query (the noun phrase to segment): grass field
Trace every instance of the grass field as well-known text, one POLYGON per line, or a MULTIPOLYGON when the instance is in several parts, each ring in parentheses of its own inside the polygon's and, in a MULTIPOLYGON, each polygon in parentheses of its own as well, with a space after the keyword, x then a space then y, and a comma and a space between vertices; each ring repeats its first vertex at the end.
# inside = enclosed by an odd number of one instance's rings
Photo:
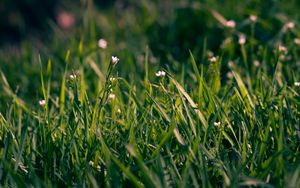
POLYGON ((72 29, 66 31, 50 21, 48 35, 42 39, 32 37, 22 40, 19 46, 3 46, 0 51, 0 185, 6 187, 216 187, 300 187, 300 37, 299 16, 300 4, 296 1, 243 1, 234 0, 222 1, 212 0, 208 1, 166 0, 162 2, 142 0, 138 1, 116 1, 115 5, 107 9, 97 9, 89 0, 72 6, 76 22, 72 29))

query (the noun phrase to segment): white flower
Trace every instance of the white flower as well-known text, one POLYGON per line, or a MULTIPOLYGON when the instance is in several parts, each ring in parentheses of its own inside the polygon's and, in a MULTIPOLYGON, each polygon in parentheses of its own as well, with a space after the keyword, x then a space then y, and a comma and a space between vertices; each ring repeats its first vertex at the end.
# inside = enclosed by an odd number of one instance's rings
POLYGON ((253 64, 254 64, 255 67, 259 67, 260 66, 260 62, 258 60, 254 60, 253 64))
POLYGON ((106 40, 101 38, 101 39, 98 40, 98 47, 104 49, 107 47, 107 41, 106 40))
POLYGON ((294 85, 298 87, 300 87, 300 82, 295 82, 294 85))
POLYGON ((110 100, 114 100, 115 96, 115 95, 116 94, 110 93, 108 97, 110 100))
POLYGON ((213 56, 214 57, 209 58, 209 60, 211 63, 215 63, 217 60, 217 58, 213 56))
POLYGON ((222 122, 214 122, 214 126, 219 127, 220 127, 221 123, 222 122))
POLYGON ((235 66, 233 61, 228 61, 228 66, 229 68, 233 68, 235 66))
POLYGON ((299 38, 295 38, 294 41, 294 42, 296 45, 300 45, 300 39, 299 38))
POLYGON ((111 61, 113 65, 115 65, 119 62, 119 58, 115 57, 117 56, 112 56, 111 61))
POLYGON ((96 168, 99 173, 101 170, 101 169, 100 165, 97 165, 96 168))
POLYGON ((78 77, 74 74, 72 74, 69 76, 70 80, 73 80, 77 78, 78 77))
POLYGON ((116 78, 112 77, 108 79, 112 82, 113 82, 117 79, 116 78))
POLYGON ((226 75, 228 79, 232 79, 234 75, 233 74, 232 72, 228 72, 226 75))
POLYGON ((39 103, 40 106, 43 107, 46 105, 46 101, 44 100, 40 100, 39 103))
POLYGON ((89 165, 92 166, 94 166, 94 162, 93 161, 89 161, 89 165))
POLYGON ((246 42, 246 36, 244 34, 240 34, 242 35, 239 35, 239 39, 238 42, 240 45, 244 45, 246 42))
POLYGON ((231 28, 235 28, 236 24, 235 21, 231 20, 230 20, 226 22, 226 27, 231 28))
POLYGON ((293 22, 288 22, 287 24, 286 22, 286 27, 289 29, 293 29, 295 27, 295 23, 293 22))
POLYGON ((249 17, 250 21, 254 23, 255 22, 257 21, 257 16, 255 15, 250 15, 249 17))
POLYGON ((250 150, 252 148, 250 144, 248 143, 247 145, 250 150))
POLYGON ((121 109, 119 107, 117 110, 117 113, 121 114, 119 113, 121 113, 121 109))
POLYGON ((278 48, 279 52, 286 53, 288 52, 286 51, 288 51, 286 47, 282 45, 279 45, 278 48))
POLYGON ((158 77, 163 77, 167 74, 163 71, 158 71, 158 72, 154 74, 158 77))

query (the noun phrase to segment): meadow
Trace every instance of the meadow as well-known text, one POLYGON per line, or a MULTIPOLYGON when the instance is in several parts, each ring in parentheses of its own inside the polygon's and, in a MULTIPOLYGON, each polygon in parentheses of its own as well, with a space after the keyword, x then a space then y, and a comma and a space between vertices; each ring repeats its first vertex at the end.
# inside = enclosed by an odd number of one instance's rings
POLYGON ((45 33, 38 38, 34 33, 22 39, 18 45, 5 45, 0 50, 0 187, 213 187, 300 187, 300 27, 299 15, 300 5, 297 0, 240 1, 236 0, 220 1, 157 0, 125 1, 117 0, 106 8, 97 7, 91 0, 82 1, 69 5, 70 16, 75 20, 68 28, 49 20, 45 33))

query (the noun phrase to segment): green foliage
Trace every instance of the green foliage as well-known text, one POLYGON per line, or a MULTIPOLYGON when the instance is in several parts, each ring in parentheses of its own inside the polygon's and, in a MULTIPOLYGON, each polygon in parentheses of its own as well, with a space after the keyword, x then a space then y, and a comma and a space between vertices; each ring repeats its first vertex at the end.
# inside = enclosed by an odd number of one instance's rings
POLYGON ((2 50, 0 56, 0 103, 0 185, 4 187, 63 187, 245 187, 300 187, 300 98, 298 54, 300 45, 294 40, 300 35, 296 19, 297 7, 277 1, 267 1, 271 7, 264 9, 268 3, 259 1, 242 2, 233 0, 227 1, 163 1, 160 5, 153 1, 138 1, 117 1, 112 9, 97 11, 90 0, 80 13, 83 17, 76 31, 68 34, 58 28, 54 28, 53 39, 37 50, 27 41, 22 42, 18 53, 2 50), (96 47, 99 37, 108 41, 107 49, 96 47), (225 27, 229 18, 236 20, 236 27, 225 27), (249 19, 250 14, 258 15, 258 20, 254 22, 249 19), (247 37, 245 43, 238 41, 242 33, 247 37), (117 56, 121 60, 115 64, 111 56, 117 56), (286 24, 292 20, 296 25, 292 28, 286 24))

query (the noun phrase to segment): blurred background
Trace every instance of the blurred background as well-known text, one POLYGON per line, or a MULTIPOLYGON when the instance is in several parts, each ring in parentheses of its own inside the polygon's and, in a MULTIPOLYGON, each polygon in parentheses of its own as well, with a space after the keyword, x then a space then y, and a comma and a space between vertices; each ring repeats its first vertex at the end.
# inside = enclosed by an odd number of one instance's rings
MULTIPOLYGON (((104 73, 105 68, 104 64, 112 54, 118 55, 123 63, 119 67, 118 74, 132 80, 137 77, 142 79, 144 70, 144 56, 148 45, 150 71, 154 72, 157 67, 162 67, 175 72, 181 72, 184 67, 187 72, 189 68, 189 50, 191 50, 197 60, 203 64, 207 62, 206 57, 212 54, 222 55, 225 65, 222 64, 222 72, 226 75, 228 61, 238 62, 241 54, 239 42, 240 36, 245 36, 247 40, 246 48, 251 49, 249 60, 253 61, 256 55, 261 56, 266 46, 272 48, 280 43, 284 43, 300 36, 298 27, 299 19, 300 1, 296 0, 198 0, 80 0, 76 1, 68 0, 0 0, 0 69, 6 76, 15 91, 25 98, 30 100, 38 95, 39 81, 31 82, 39 79, 39 57, 42 64, 46 65, 49 58, 53 63, 53 79, 59 80, 64 67, 64 58, 68 49, 71 53, 72 69, 76 69, 92 58, 104 73), (102 37, 107 43, 107 48, 99 51, 98 42, 102 37), (251 15, 257 18, 251 21, 251 15)), ((86 75, 91 81, 91 87, 96 87, 98 81, 93 81, 93 72, 89 73, 88 65, 86 75)), ((225 75, 222 79, 222 83, 226 83, 225 75)))
MULTIPOLYGON (((75 1, 65 0, 61 1, 53 0, 45 0, 41 1, 35 0, 2 0, 0 3, 0 11, 1 15, 0 22, 0 44, 19 43, 23 39, 30 37, 42 37, 47 34, 51 34, 51 24, 56 24, 62 28, 60 29, 71 29, 75 24, 75 13, 77 13, 81 5, 88 3, 84 1, 75 1)), ((112 0, 99 0, 94 3, 101 8, 108 8, 115 2, 112 0)), ((79 17, 81 15, 76 15, 79 17)))

